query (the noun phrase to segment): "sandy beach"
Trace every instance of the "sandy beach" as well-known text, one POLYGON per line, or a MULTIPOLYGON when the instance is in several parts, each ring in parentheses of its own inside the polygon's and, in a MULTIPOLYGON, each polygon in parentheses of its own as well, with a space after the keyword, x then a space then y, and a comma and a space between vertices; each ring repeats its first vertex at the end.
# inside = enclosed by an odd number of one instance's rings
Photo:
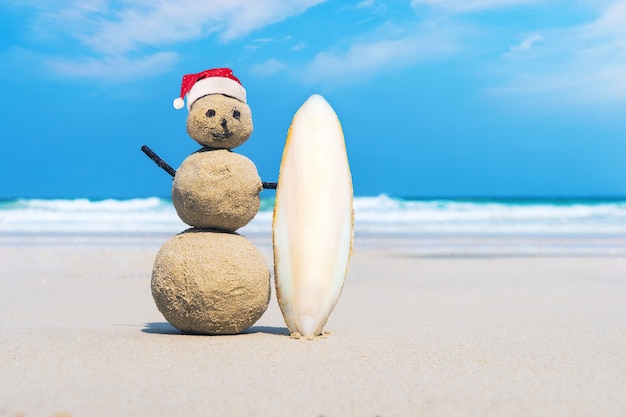
MULTIPOLYGON (((420 251, 408 241, 398 245, 358 239, 343 294, 326 327, 330 335, 311 341, 290 339, 274 297, 261 321, 242 335, 214 337, 182 335, 163 320, 152 299, 149 286, 153 259, 164 238, 111 237, 106 239, 59 237, 34 239, 24 237, 0 240, 0 416, 327 416, 626 416, 626 256, 622 253, 596 251, 576 256, 517 254, 478 252, 457 256, 420 251)), ((253 239, 271 263, 270 236, 258 236, 253 239)))

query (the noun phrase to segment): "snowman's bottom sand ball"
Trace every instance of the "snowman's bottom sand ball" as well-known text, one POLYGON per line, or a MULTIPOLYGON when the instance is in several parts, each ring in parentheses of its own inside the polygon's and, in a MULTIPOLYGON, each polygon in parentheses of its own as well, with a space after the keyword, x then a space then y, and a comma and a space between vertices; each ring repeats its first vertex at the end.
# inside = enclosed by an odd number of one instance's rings
POLYGON ((234 233, 221 233, 192 229, 175 236, 165 243, 157 254, 152 273, 152 293, 158 308, 169 323, 185 333, 208 334, 236 334, 250 327, 260 318, 267 308, 270 297, 270 273, 264 257, 254 245, 242 236, 234 233))

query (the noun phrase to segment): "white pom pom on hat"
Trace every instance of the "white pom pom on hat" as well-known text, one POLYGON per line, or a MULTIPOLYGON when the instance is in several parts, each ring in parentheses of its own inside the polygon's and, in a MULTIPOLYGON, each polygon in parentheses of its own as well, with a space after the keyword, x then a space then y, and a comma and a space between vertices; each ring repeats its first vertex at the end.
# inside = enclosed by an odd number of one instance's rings
POLYGON ((178 97, 173 101, 173 107, 178 110, 183 108, 185 105, 184 101, 182 98, 178 97))
POLYGON ((184 100, 185 94, 187 97, 187 109, 189 110, 194 101, 204 96, 211 94, 223 94, 229 96, 246 103, 246 91, 237 77, 235 77, 231 69, 227 68, 210 69, 196 74, 188 74, 183 76, 181 87, 181 95, 174 100, 173 105, 175 109, 182 109, 185 105, 184 100))

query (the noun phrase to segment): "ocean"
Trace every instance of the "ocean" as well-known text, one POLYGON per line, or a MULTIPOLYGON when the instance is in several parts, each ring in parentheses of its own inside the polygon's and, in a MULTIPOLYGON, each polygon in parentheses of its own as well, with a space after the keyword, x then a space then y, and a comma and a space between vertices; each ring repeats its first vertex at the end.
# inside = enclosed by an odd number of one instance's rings
MULTIPOLYGON (((415 239, 408 245, 415 251, 425 251, 429 253, 471 251, 483 245, 486 251, 498 251, 500 246, 512 247, 505 242, 515 241, 517 249, 533 247, 537 250, 537 244, 528 241, 540 238, 542 242, 553 242, 545 247, 571 251, 584 245, 586 253, 599 245, 598 250, 626 254, 626 199, 417 199, 392 197, 384 194, 376 197, 355 197, 355 242, 378 242, 382 239, 399 242, 415 239), (439 250, 432 249, 441 246, 439 250)), ((92 200, 86 199, 17 199, 0 201, 0 235, 18 237, 50 235, 88 235, 92 236, 139 235, 143 236, 175 234, 188 228, 177 216, 170 199, 153 198, 92 200)), ((239 231, 245 235, 270 235, 274 197, 266 197, 262 199, 261 209, 253 221, 239 231)))
MULTIPOLYGON (((373 233, 401 235, 411 234, 476 235, 492 234, 499 235, 585 235, 590 236, 617 235, 626 236, 626 199, 599 200, 533 199, 418 199, 396 198, 384 195, 373 197, 355 197, 355 233, 373 233)), ((152 198, 116 200, 62 199, 20 199, 0 201, 0 233, 176 233, 188 227, 178 219, 170 199, 152 198)), ((270 197, 262 200, 261 209, 253 221, 241 230, 256 233, 271 232, 271 222, 274 199, 270 197)))

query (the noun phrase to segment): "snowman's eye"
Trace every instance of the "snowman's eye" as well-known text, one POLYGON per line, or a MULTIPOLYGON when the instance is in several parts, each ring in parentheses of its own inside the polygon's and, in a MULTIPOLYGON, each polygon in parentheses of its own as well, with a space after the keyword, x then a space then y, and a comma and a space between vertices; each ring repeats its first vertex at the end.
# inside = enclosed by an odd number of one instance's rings
POLYGON ((233 113, 233 117, 238 120, 240 119, 240 115, 241 115, 239 111, 238 110, 234 110, 233 113))
POLYGON ((208 111, 207 109, 206 116, 209 117, 214 117, 216 113, 215 110, 211 109, 209 109, 208 111))

